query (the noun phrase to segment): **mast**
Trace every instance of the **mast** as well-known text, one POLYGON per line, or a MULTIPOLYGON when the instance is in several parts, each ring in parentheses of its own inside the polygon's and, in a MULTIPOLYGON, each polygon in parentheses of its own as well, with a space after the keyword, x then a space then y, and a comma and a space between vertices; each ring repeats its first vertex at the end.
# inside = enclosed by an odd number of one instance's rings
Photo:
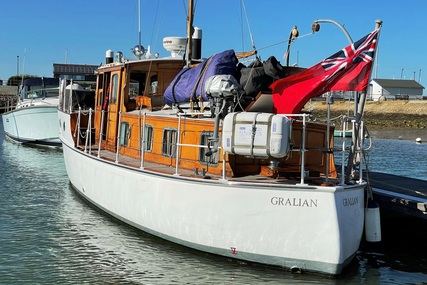
POLYGON ((190 67, 191 62, 192 44, 191 46, 192 41, 193 25, 193 20, 194 16, 193 11, 193 0, 189 0, 188 3, 187 23, 187 41, 185 59, 187 68, 189 65, 190 67))
POLYGON ((145 52, 145 50, 143 46, 141 44, 141 9, 140 0, 138 0, 138 43, 132 50, 132 51, 137 58, 140 59, 145 52))

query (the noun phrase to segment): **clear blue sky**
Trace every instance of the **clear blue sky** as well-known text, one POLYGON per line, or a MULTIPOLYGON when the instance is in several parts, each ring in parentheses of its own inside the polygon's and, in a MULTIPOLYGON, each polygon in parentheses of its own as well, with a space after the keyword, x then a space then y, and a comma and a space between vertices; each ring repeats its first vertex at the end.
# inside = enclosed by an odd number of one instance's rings
MULTIPOLYGON (((245 0, 246 10, 250 27, 256 47, 260 50, 260 56, 264 60, 273 55, 284 65, 286 61, 283 57, 286 50, 286 42, 293 26, 297 25, 301 37, 292 44, 289 64, 297 64, 303 67, 309 67, 348 45, 349 41, 337 26, 329 23, 323 23, 319 32, 311 35, 311 25, 315 19, 330 19, 344 25, 354 42, 374 29, 376 19, 383 20, 383 27, 380 35, 378 56, 373 75, 379 78, 414 79, 427 87, 427 18, 426 14, 427 0, 414 0, 407 2, 383 0, 367 1, 271 0, 245 0)), ((99 64, 105 61, 105 50, 123 51, 125 57, 132 57, 131 48, 138 43, 138 0, 113 1, 109 0, 76 0, 68 1, 46 0, 5 0, 1 2, 0 35, 0 79, 6 80, 18 72, 18 55, 19 57, 19 73, 41 76, 52 76, 52 63, 99 64)), ((251 42, 246 20, 242 15, 241 0, 196 0, 196 12, 194 25, 203 30, 202 56, 206 57, 226 49, 250 50, 251 42)), ((151 45, 151 53, 158 52, 162 57, 169 54, 162 48, 162 39, 166 36, 185 36, 185 25, 186 9, 184 5, 185 0, 141 0, 141 26, 143 46, 151 45)))

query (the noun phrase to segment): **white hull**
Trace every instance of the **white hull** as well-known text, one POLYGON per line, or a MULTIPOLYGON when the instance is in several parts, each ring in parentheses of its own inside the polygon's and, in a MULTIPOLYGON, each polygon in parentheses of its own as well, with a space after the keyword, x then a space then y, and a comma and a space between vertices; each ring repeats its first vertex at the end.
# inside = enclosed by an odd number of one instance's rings
POLYGON ((2 114, 3 123, 6 136, 15 141, 21 143, 29 143, 42 145, 57 146, 61 145, 59 138, 58 111, 57 110, 58 98, 47 98, 44 100, 33 101, 32 103, 22 103, 14 110, 2 114))
POLYGON ((269 265, 334 274, 339 274, 344 266, 350 261, 358 249, 362 236, 364 220, 364 184, 342 187, 329 187, 294 185, 259 184, 214 180, 197 180, 178 176, 158 174, 141 169, 137 169, 99 159, 75 148, 71 135, 69 115, 59 111, 61 128, 60 138, 62 142, 66 169, 70 180, 76 191, 91 203, 117 218, 139 229, 179 244, 199 250, 232 258, 269 265))

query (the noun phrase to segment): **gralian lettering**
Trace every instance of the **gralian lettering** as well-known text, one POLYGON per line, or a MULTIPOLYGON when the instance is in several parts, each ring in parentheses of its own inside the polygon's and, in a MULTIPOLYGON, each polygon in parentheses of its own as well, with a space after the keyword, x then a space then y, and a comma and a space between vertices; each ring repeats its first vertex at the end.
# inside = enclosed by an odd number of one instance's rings
POLYGON ((344 198, 343 201, 343 206, 351 206, 359 204, 359 202, 358 197, 352 197, 348 198, 344 198))
POLYGON ((294 198, 272 197, 271 200, 271 204, 275 206, 279 206, 298 207, 309 207, 307 208, 313 207, 317 207, 318 203, 317 199, 312 199, 294 198))

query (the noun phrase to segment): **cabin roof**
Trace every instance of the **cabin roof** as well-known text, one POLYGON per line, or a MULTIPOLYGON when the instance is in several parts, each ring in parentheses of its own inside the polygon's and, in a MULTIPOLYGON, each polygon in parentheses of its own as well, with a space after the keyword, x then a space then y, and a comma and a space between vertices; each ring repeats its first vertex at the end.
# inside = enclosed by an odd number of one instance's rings
POLYGON ((133 65, 155 63, 174 63, 174 64, 183 62, 182 58, 176 58, 169 57, 165 58, 155 58, 136 60, 126 60, 122 62, 114 62, 106 64, 103 65, 99 67, 99 70, 113 68, 119 66, 129 65, 133 65))
POLYGON ((414 80, 398 79, 373 79, 373 81, 374 81, 384 88, 413 88, 424 89, 424 88, 421 84, 414 80))

